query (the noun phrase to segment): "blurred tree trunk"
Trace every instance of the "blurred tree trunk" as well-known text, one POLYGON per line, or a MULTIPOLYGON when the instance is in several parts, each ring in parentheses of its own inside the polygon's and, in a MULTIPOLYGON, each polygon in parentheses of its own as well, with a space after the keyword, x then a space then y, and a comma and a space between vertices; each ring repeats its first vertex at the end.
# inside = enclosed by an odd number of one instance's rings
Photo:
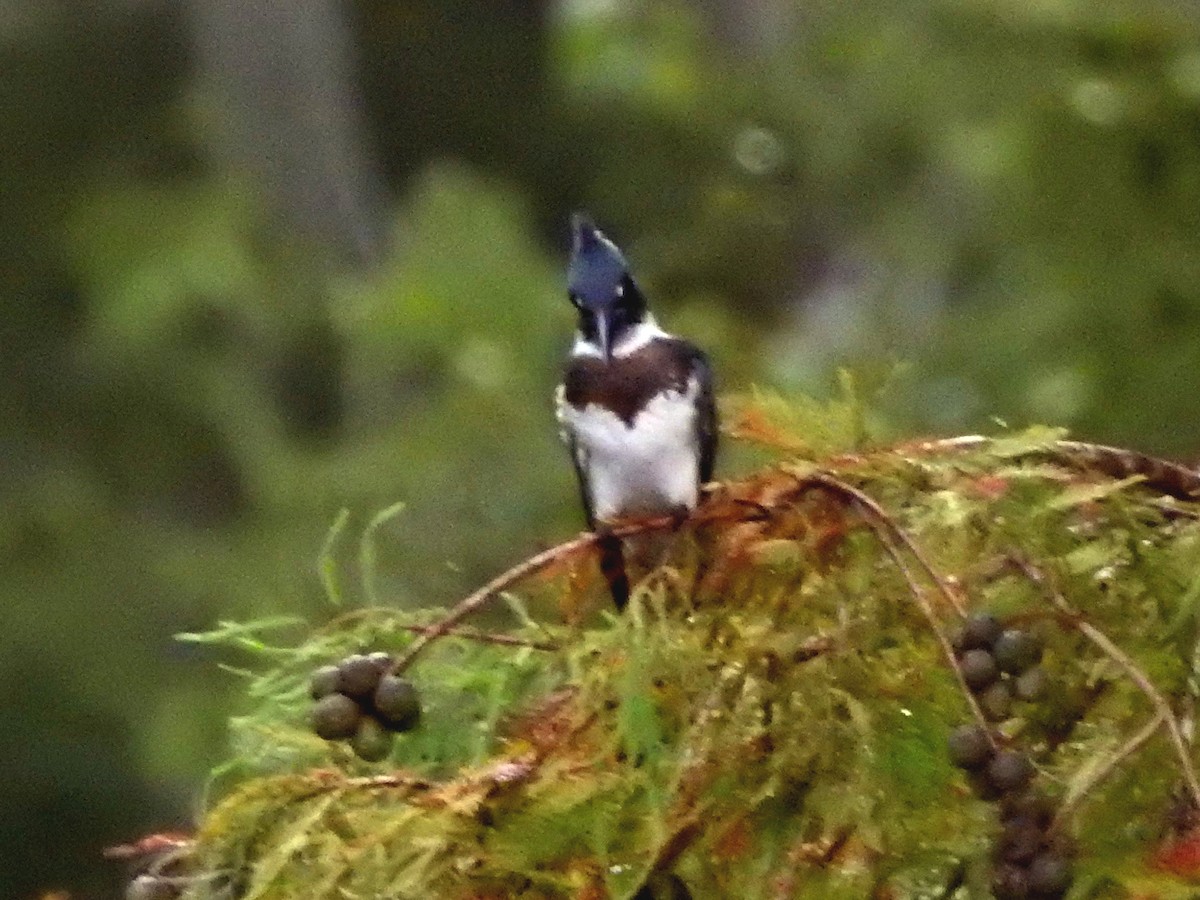
POLYGON ((449 156, 486 169, 525 179, 532 190, 556 171, 559 160, 549 129, 556 113, 547 100, 550 58, 549 36, 551 0, 491 0, 486 5, 470 0, 356 0, 353 5, 355 30, 363 65, 363 91, 371 128, 388 178, 396 186, 431 159, 449 156))
POLYGON ((357 89, 346 11, 340 0, 291 0, 285 4, 265 0, 189 0, 200 76, 218 92, 219 101, 229 112, 235 128, 227 150, 235 164, 254 172, 289 224, 322 241, 348 259, 363 265, 371 263, 381 251, 383 228, 378 180, 373 158, 364 141, 363 117, 357 89))

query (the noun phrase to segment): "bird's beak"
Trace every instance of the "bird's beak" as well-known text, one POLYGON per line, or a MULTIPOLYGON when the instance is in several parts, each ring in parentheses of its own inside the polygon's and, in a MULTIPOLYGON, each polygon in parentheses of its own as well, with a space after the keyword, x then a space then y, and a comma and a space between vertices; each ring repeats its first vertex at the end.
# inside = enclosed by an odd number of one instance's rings
POLYGON ((602 312, 596 315, 597 335, 597 339, 603 358, 607 361, 611 361, 610 333, 609 326, 609 319, 607 313, 602 312))

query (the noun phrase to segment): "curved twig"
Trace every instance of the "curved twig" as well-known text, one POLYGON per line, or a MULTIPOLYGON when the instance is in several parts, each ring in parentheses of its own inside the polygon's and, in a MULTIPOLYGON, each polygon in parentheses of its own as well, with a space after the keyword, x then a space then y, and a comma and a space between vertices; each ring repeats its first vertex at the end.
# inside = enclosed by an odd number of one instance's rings
MULTIPOLYGON (((1124 448, 1073 440, 1054 440, 1041 447, 1032 448, 1021 456, 1050 458, 1079 469, 1090 470, 1118 479, 1141 475, 1148 487, 1178 499, 1193 501, 1200 499, 1200 472, 1183 464, 1124 448)), ((892 447, 894 451, 932 454, 947 450, 969 450, 989 447, 995 443, 995 439, 979 435, 964 435, 949 438, 912 442, 892 447)))
POLYGON ((803 480, 821 485, 852 498, 868 515, 868 522, 881 526, 897 538, 914 557, 942 595, 962 618, 966 616, 966 610, 961 600, 945 580, 936 570, 921 549, 880 505, 872 498, 857 488, 831 475, 818 473, 808 476, 803 480))
POLYGON ((903 560, 897 547, 883 527, 868 520, 868 525, 876 535, 885 550, 901 572, 910 590, 940 645, 944 656, 959 685, 961 691, 974 717, 983 729, 994 751, 998 747, 991 726, 966 682, 956 658, 952 644, 941 627, 931 603, 903 560))
POLYGON ((1085 619, 1070 604, 1065 597, 1040 569, 1023 559, 1013 556, 1013 562, 1033 584, 1037 586, 1054 606, 1068 618, 1070 626, 1094 644, 1122 669, 1148 699, 1162 719, 1180 762, 1183 775, 1194 804, 1200 810, 1200 784, 1180 725, 1168 700, 1154 685, 1141 668, 1103 632, 1085 619))
MULTIPOLYGON (((483 607, 500 592, 558 561, 595 545, 602 536, 590 531, 581 533, 574 538, 532 556, 502 573, 454 606, 442 619, 428 626, 421 626, 422 632, 403 655, 394 662, 392 668, 393 672, 403 672, 434 641, 450 633, 454 626, 483 607)), ((621 525, 611 529, 605 534, 623 538, 647 532, 665 530, 675 527, 677 520, 673 517, 660 517, 653 519, 621 525)))
MULTIPOLYGON (((401 623, 393 621, 399 613, 394 607, 371 606, 349 611, 331 620, 315 632, 321 634, 336 631, 370 616, 386 617, 387 627, 418 634, 424 634, 435 626, 416 623, 401 623)), ((558 645, 550 641, 538 641, 502 633, 494 633, 466 627, 452 627, 445 632, 446 636, 458 637, 477 642, 508 646, 521 646, 543 651, 552 651, 558 649, 558 645)))
POLYGON ((831 475, 818 473, 800 478, 802 484, 819 485, 848 497, 865 513, 865 521, 902 574, 912 595, 936 638, 974 717, 983 729, 994 750, 998 747, 989 722, 964 679, 951 643, 940 624, 931 602, 905 562, 895 539, 899 539, 918 561, 928 576, 960 615, 965 616, 965 610, 961 602, 917 546, 878 503, 862 491, 831 475))
MULTIPOLYGON (((550 652, 558 649, 558 644, 547 641, 537 641, 502 633, 493 633, 470 628, 458 627, 453 627, 444 631, 445 636, 459 637, 468 640, 496 645, 526 647, 537 650, 550 652)), ((403 624, 396 626, 403 630, 422 635, 427 634, 436 629, 435 625, 403 624)))
POLYGON ((1167 720, 1160 709, 1143 728, 1134 735, 1100 767, 1093 771, 1087 779, 1065 797, 1054 817, 1054 826, 1057 827, 1067 820, 1081 800, 1106 778, 1127 758, 1132 755, 1154 735, 1167 720))

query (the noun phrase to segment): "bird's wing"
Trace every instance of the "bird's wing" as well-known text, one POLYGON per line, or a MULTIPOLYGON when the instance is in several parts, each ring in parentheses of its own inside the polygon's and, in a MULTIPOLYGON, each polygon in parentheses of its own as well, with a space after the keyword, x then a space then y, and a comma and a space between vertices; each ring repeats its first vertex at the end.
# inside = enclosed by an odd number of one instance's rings
POLYGON ((586 453, 577 441, 566 412, 565 386, 560 384, 555 393, 556 416, 560 426, 560 436, 567 446, 576 476, 588 528, 594 530, 595 526, 593 502, 588 482, 584 470, 586 463, 586 453))
POLYGON ((573 435, 567 442, 576 475, 587 524, 589 530, 595 530, 594 507, 588 480, 585 475, 584 470, 585 461, 582 449, 578 447, 573 435))
POLYGON ((718 421, 713 372, 706 355, 698 348, 693 348, 690 378, 695 379, 698 385, 695 431, 699 453, 699 477, 702 484, 712 480, 719 437, 718 430, 718 421))

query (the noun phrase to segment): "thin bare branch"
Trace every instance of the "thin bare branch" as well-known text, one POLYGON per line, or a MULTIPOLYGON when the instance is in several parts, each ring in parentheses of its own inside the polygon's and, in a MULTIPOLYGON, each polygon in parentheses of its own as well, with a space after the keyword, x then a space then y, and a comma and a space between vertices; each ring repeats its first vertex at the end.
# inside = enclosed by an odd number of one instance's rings
POLYGON ((327 786, 330 790, 399 788, 408 790, 421 791, 427 790, 433 787, 433 782, 419 777, 406 775, 401 773, 345 778, 338 782, 332 782, 327 786))
POLYGON ((1071 626, 1094 644, 1121 668, 1150 701, 1162 719, 1179 760, 1189 792, 1196 807, 1200 809, 1200 784, 1181 728, 1169 701, 1154 685, 1142 669, 1102 631, 1084 619, 1080 613, 1072 607, 1065 597, 1041 570, 1026 560, 1014 556, 1013 561, 1031 582, 1037 586, 1057 609, 1065 615, 1071 626))
POLYGON ((802 486, 816 484, 848 497, 865 513, 865 521, 902 574, 908 587, 936 638, 973 715, 984 731, 993 748, 998 747, 990 725, 964 679, 950 641, 942 628, 932 603, 906 563, 894 538, 898 538, 918 561, 930 579, 960 615, 965 616, 965 610, 960 600, 916 545, 881 506, 865 493, 840 479, 826 474, 816 474, 799 479, 802 486))
MULTIPOLYGON (((1054 440, 1039 448, 1031 448, 1024 456, 1048 458, 1080 470, 1097 472, 1112 478, 1121 479, 1136 475, 1142 476, 1147 487, 1178 499, 1193 501, 1200 498, 1200 472, 1178 462, 1151 456, 1129 449, 1072 440, 1054 440)), ((978 435, 965 435, 949 438, 905 443, 891 448, 893 452, 907 453, 936 454, 944 451, 969 450, 993 446, 994 439, 978 435)))
POLYGON ((983 729, 993 749, 998 749, 990 724, 965 681, 950 641, 940 624, 930 602, 923 589, 905 563, 897 547, 883 526, 868 520, 868 525, 876 535, 887 553, 901 572, 910 590, 940 645, 944 655, 975 718, 983 729))
MULTIPOLYGON (((387 627, 418 634, 424 634, 435 626, 416 623, 401 623, 393 621, 399 613, 394 607, 372 606, 349 611, 331 620, 319 629, 320 634, 335 633, 371 617, 379 617, 387 620, 387 627)), ((466 627, 452 627, 446 631, 446 635, 484 643, 509 646, 524 646, 543 651, 552 651, 558 649, 558 645, 551 641, 539 641, 501 633, 493 633, 466 627)))
MULTIPOLYGON (((594 532, 583 532, 572 539, 541 552, 510 568, 458 603, 439 621, 423 628, 421 635, 415 640, 406 653, 393 664, 393 672, 403 672, 434 641, 446 635, 462 620, 478 611, 504 590, 554 563, 594 546, 601 536, 594 532)), ((619 526, 610 530, 609 534, 622 538, 646 532, 666 530, 676 526, 677 520, 672 517, 659 517, 619 526)))
POLYGON ((1169 702, 1154 686, 1145 674, 1126 654, 1101 631, 1086 621, 1077 620, 1074 625, 1076 629, 1108 654, 1112 660, 1124 669, 1131 679, 1147 697, 1164 718, 1164 722, 1181 764, 1183 774, 1195 804, 1200 809, 1200 783, 1190 757, 1187 743, 1169 702))
POLYGON ((961 599, 951 587, 945 578, 939 574, 922 550, 878 503, 868 495, 846 482, 828 474, 816 474, 805 478, 806 481, 819 484, 852 498, 868 515, 868 521, 884 528, 898 539, 913 556, 942 595, 960 616, 966 617, 966 609, 961 599))
MULTIPOLYGON (((479 642, 507 646, 527 647, 542 651, 553 651, 558 649, 558 645, 552 642, 531 640, 508 634, 487 632, 476 629, 461 627, 453 627, 444 631, 445 636, 451 636, 479 642)), ((422 635, 428 634, 437 627, 432 625, 404 624, 397 626, 403 630, 422 635)))
POLYGON ((1058 827, 1069 818, 1075 808, 1097 785, 1114 772, 1123 761, 1134 754, 1162 727, 1166 720, 1160 709, 1143 728, 1134 735, 1102 765, 1096 769, 1079 785, 1074 788, 1064 799, 1055 817, 1054 826, 1058 827))

